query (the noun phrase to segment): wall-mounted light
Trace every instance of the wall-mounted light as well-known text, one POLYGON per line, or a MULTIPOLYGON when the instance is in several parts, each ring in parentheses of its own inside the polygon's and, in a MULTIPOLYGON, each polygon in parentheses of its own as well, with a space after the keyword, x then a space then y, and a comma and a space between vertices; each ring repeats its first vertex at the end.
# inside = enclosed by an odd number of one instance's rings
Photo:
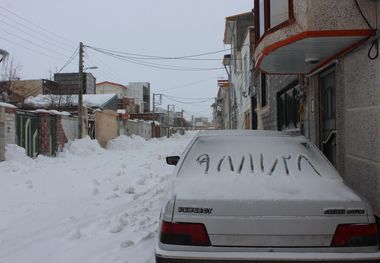
POLYGON ((307 57, 306 59, 305 57, 305 62, 309 64, 313 64, 312 65, 316 64, 320 62, 320 59, 316 57, 307 57))

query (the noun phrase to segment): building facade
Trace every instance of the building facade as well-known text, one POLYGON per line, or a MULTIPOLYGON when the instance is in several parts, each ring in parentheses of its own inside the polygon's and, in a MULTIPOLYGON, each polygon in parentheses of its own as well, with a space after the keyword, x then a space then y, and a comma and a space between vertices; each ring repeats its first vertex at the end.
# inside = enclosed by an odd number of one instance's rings
MULTIPOLYGON (((79 94, 79 73, 55 73, 54 76, 54 81, 58 83, 59 85, 57 89, 51 92, 54 94, 64 95, 79 94)), ((85 72, 83 74, 83 94, 96 94, 96 79, 91 73, 85 72)))
POLYGON ((380 6, 379 1, 362 0, 356 1, 321 0, 257 1, 255 3, 255 47, 254 57, 256 69, 261 72, 259 77, 258 122, 259 128, 281 130, 296 130, 303 134, 316 144, 349 184, 371 202, 377 215, 380 217, 380 63, 377 47, 378 37, 374 28, 379 28, 380 6))
POLYGON ((139 106, 140 112, 135 112, 138 113, 144 113, 150 112, 150 83, 146 82, 129 82, 128 84, 127 97, 130 98, 134 98, 135 100, 135 104, 139 106))
MULTIPOLYGON (((250 66, 246 63, 251 61, 249 52, 250 46, 246 47, 245 42, 250 42, 251 34, 246 32, 250 32, 249 28, 253 26, 254 22, 252 11, 245 13, 233 16, 227 17, 226 20, 224 38, 224 44, 230 45, 231 53, 222 61, 228 73, 229 79, 229 84, 230 114, 229 118, 230 122, 230 128, 235 129, 241 129, 246 128, 245 118, 245 114, 248 110, 250 98, 249 99, 250 75, 250 66), (245 57, 242 57, 243 52, 245 57)), ((248 127, 251 124, 247 124, 248 127)))
POLYGON ((127 97, 127 91, 128 87, 124 85, 118 83, 107 81, 103 82, 101 82, 96 84, 96 94, 117 94, 118 102, 118 109, 127 109, 127 104, 129 104, 124 101, 127 97))
POLYGON ((31 96, 35 96, 43 94, 51 94, 58 89, 58 84, 57 82, 45 79, 37 79, 35 80, 20 80, 4 81, 0 82, 0 92, 5 91, 8 95, 8 101, 15 104, 22 103, 27 97, 31 96))

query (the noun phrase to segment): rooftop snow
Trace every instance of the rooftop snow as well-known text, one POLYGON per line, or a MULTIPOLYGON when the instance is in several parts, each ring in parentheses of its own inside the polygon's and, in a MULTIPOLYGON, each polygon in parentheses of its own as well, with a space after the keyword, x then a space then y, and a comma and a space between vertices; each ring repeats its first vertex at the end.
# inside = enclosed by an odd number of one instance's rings
MULTIPOLYGON (((33 97, 31 96, 24 100, 25 104, 34 106, 35 107, 47 107, 53 104, 67 104, 75 106, 77 105, 78 95, 40 95, 33 97)), ((114 97, 118 94, 84 94, 83 97, 83 105, 86 107, 101 107, 104 105, 114 97)))

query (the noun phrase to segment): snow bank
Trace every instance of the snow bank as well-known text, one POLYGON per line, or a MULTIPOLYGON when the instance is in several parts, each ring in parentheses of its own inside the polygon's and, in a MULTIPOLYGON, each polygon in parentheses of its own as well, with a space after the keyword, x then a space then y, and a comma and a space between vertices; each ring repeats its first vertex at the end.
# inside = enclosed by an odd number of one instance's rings
POLYGON ((17 108, 15 105, 7 103, 1 102, 0 103, 0 107, 15 108, 17 108))
POLYGON ((16 161, 20 162, 31 161, 32 159, 27 156, 25 152, 25 149, 15 144, 8 144, 7 146, 6 144, 5 159, 7 161, 16 161))
POLYGON ((102 263, 106 262, 123 263, 154 263, 154 248, 160 210, 167 193, 173 167, 166 164, 164 156, 182 153, 192 136, 188 134, 180 137, 157 139, 147 141, 140 137, 118 137, 110 142, 107 149, 102 149, 97 142, 88 137, 70 142, 65 146, 64 151, 55 158, 40 156, 35 159, 27 158, 20 147, 13 145, 7 147, 8 160, 0 163, 0 221, 1 237, 0 262, 27 262, 31 263, 50 262, 58 263, 81 262, 102 263))
POLYGON ((143 137, 132 135, 133 136, 128 136, 122 135, 108 142, 107 147, 107 149, 120 151, 131 150, 135 150, 140 149, 148 144, 149 144, 143 137))
POLYGON ((101 154, 105 151, 104 150, 99 144, 97 140, 93 140, 88 136, 86 136, 86 137, 72 141, 70 141, 65 145, 63 149, 63 153, 69 153, 78 156, 83 156, 81 157, 90 156, 96 154, 101 154))

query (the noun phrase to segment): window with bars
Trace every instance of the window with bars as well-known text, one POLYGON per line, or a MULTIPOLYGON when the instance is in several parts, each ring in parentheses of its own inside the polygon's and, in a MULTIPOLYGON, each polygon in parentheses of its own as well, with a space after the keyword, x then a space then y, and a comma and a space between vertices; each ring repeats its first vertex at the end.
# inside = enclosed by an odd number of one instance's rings
POLYGON ((300 120, 299 115, 299 88, 298 81, 294 81, 284 89, 277 93, 277 114, 278 130, 299 129, 299 124, 300 120))

